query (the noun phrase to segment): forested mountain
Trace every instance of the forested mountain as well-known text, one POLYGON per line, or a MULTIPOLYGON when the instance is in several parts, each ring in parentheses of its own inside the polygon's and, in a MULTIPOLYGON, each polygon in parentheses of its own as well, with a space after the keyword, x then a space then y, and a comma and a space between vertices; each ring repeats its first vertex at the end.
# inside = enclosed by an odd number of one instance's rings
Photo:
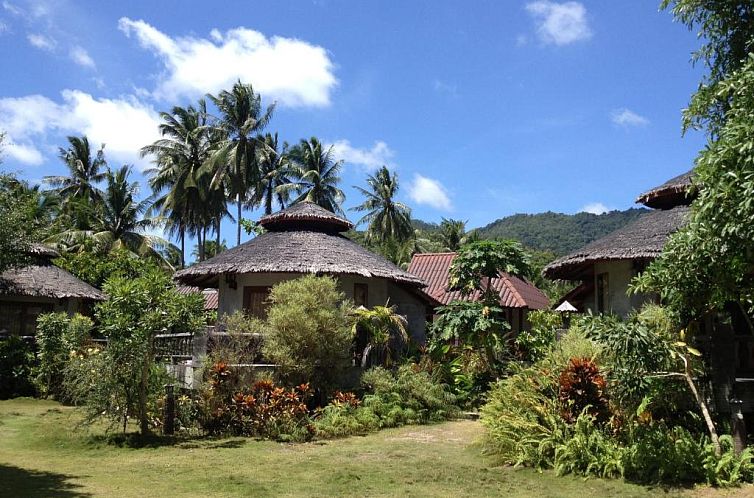
POLYGON ((601 237, 634 221, 649 210, 642 208, 633 208, 623 211, 613 211, 599 215, 583 212, 571 215, 567 214, 548 212, 536 214, 518 214, 502 218, 478 230, 481 238, 508 238, 520 241, 524 246, 534 249, 552 252, 559 256, 577 249, 596 239, 601 237))

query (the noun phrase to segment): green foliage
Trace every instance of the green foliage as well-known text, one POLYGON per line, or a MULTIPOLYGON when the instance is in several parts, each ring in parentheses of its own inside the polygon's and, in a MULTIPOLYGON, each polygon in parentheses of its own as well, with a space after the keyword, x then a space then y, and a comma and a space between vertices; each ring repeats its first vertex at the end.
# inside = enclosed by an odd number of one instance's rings
POLYGON ((129 251, 121 249, 113 251, 106 255, 99 252, 89 251, 65 253, 55 260, 56 265, 68 271, 80 279, 98 288, 102 288, 107 280, 111 278, 134 279, 146 274, 158 271, 159 267, 155 262, 139 258, 129 251))
POLYGON ((648 305, 638 313, 632 314, 625 320, 612 316, 605 315, 590 317, 582 322, 583 329, 588 337, 602 346, 606 354, 606 361, 610 365, 611 389, 616 399, 629 413, 633 413, 642 401, 662 386, 667 384, 667 380, 659 379, 652 374, 675 370, 672 352, 672 323, 662 307, 654 305, 648 305))
POLYGON ((81 348, 90 337, 93 326, 92 320, 87 317, 78 314, 70 318, 66 312, 58 312, 39 315, 36 338, 38 350, 37 354, 38 364, 36 371, 36 380, 40 393, 61 400, 67 400, 63 386, 64 371, 71 354, 81 348))
POLYGON ((30 208, 34 201, 28 194, 24 194, 25 190, 23 184, 13 176, 5 174, 0 174, 0 217, 3 221, 0 225, 0 272, 9 268, 21 266, 29 261, 28 254, 29 247, 33 239, 38 227, 30 208))
POLYGON ((32 347, 17 335, 12 335, 0 341, 0 399, 6 399, 21 396, 33 396, 36 392, 33 381, 33 373, 35 365, 35 356, 32 347))
POLYGON ((354 323, 352 327, 352 333, 356 343, 356 351, 357 357, 361 357, 361 366, 380 364, 390 366, 397 361, 400 350, 408 344, 409 338, 407 327, 407 321, 405 317, 397 313, 395 306, 389 306, 388 302, 385 306, 375 306, 371 309, 359 308, 354 310, 354 323))
POLYGON ((362 375, 362 383, 368 392, 359 404, 355 399, 337 395, 334 401, 322 409, 314 424, 319 437, 328 438, 360 434, 387 427, 394 427, 409 424, 424 424, 442 421, 455 417, 459 414, 455 398, 444 385, 434 382, 428 374, 417 369, 415 365, 406 364, 401 366, 394 372, 379 367, 369 370, 362 375))
MULTIPOLYGON (((108 340, 108 347, 92 361, 101 362, 92 374, 97 376, 94 380, 79 379, 82 385, 96 384, 98 389, 78 394, 79 402, 85 403, 89 420, 106 416, 114 423, 122 422, 124 427, 129 417, 138 417, 141 433, 147 433, 152 422, 151 414, 161 393, 166 374, 163 367, 155 363, 154 338, 156 334, 187 332, 193 333, 203 326, 203 297, 198 294, 181 295, 175 290, 169 277, 159 270, 154 270, 134 279, 116 277, 109 279, 103 289, 110 298, 97 306, 96 315, 102 332, 108 340)), ((78 373, 85 373, 85 369, 78 369, 78 373)))
POLYGON ((593 241, 629 224, 648 211, 642 208, 633 208, 623 211, 614 211, 599 215, 583 212, 572 215, 550 212, 535 214, 518 214, 497 220, 477 231, 482 239, 510 239, 517 240, 526 247, 539 251, 550 251, 558 257, 578 249, 593 241))
POLYGON ((279 366, 276 372, 288 386, 309 382, 314 390, 322 395, 338 387, 346 370, 350 365, 352 314, 343 294, 337 290, 337 283, 332 277, 306 276, 280 283, 273 287, 269 298, 271 305, 268 314, 268 331, 265 337, 263 351, 266 358, 279 366))
POLYGON ((479 291, 487 295, 495 291, 489 287, 489 279, 496 278, 502 272, 517 276, 523 276, 529 273, 530 269, 527 256, 518 242, 507 240, 492 241, 486 240, 468 244, 459 249, 457 256, 453 260, 449 273, 449 283, 451 288, 460 290, 467 294, 479 291))
POLYGON ((203 392, 199 404, 199 421, 205 431, 213 435, 221 434, 243 436, 253 436, 284 441, 306 441, 314 435, 314 429, 309 418, 306 403, 311 394, 308 384, 304 384, 291 389, 277 387, 270 381, 265 380, 259 381, 240 391, 229 391, 226 384, 228 377, 227 367, 221 363, 213 366, 209 390, 203 392))
POLYGON ((409 207, 394 199, 399 187, 397 174, 389 171, 386 166, 382 166, 374 175, 368 175, 367 180, 368 190, 360 187, 354 187, 366 198, 363 203, 350 210, 367 213, 356 223, 359 225, 364 223, 368 225, 366 235, 370 242, 384 243, 388 241, 405 242, 415 234, 411 222, 411 211, 409 207))
POLYGON ((680 22, 690 29, 698 28, 698 37, 704 44, 693 54, 692 62, 701 61, 709 71, 697 92, 689 109, 684 112, 684 128, 707 126, 712 135, 716 135, 718 130, 726 120, 728 101, 716 95, 716 85, 743 66, 750 53, 754 51, 754 25, 751 21, 754 14, 754 6, 747 0, 712 1, 702 0, 662 0, 661 9, 671 9, 676 21, 680 22))
POLYGON ((477 301, 454 301, 445 306, 438 307, 436 311, 436 317, 431 326, 430 348, 438 347, 449 341, 459 341, 468 347, 484 349, 489 352, 490 361, 499 359, 506 350, 507 341, 510 326, 505 319, 504 311, 501 307, 477 301))
POLYGON ((549 310, 536 310, 528 312, 527 318, 531 325, 530 329, 525 329, 520 331, 514 340, 519 356, 528 361, 535 362, 543 358, 548 351, 555 343, 557 330, 563 327, 563 321, 561 313, 549 310))
POLYGON ((754 265, 754 225, 750 222, 754 214, 754 148, 754 55, 751 55, 740 70, 714 85, 711 98, 705 93, 694 97, 691 108, 706 107, 705 99, 712 98, 725 103, 725 123, 719 129, 717 139, 706 146, 697 159, 695 182, 698 194, 693 204, 688 225, 671 236, 662 254, 636 283, 636 290, 643 292, 653 291, 659 293, 681 323, 694 320, 710 310, 721 310, 728 303, 736 303, 750 319, 754 314, 754 284, 751 278, 751 269, 754 265))

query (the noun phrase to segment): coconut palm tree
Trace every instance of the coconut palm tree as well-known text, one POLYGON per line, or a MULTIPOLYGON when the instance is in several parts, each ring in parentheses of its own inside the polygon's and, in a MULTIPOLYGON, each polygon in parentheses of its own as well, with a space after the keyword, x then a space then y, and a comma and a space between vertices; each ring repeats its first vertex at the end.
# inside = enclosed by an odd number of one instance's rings
POLYGON ((408 343, 407 321, 405 317, 397 313, 397 308, 386 303, 386 306, 374 306, 371 310, 361 307, 354 310, 355 319, 352 328, 352 333, 357 344, 357 350, 361 352, 361 367, 377 365, 391 366, 396 359, 397 351, 408 343))
POLYGON ((213 144, 211 131, 207 124, 208 117, 205 100, 199 100, 198 107, 190 106, 185 108, 177 106, 173 108, 171 113, 164 112, 160 114, 163 121, 159 127, 162 138, 150 145, 143 147, 140 152, 142 157, 149 155, 153 156, 156 167, 147 172, 152 175, 149 182, 156 197, 152 210, 166 220, 166 230, 170 236, 178 236, 181 242, 181 266, 185 260, 185 240, 187 232, 196 234, 202 230, 208 216, 219 234, 220 221, 227 213, 224 185, 212 186, 210 181, 203 177, 209 174, 202 168, 209 158, 213 144), (215 210, 210 213, 206 213, 209 207, 215 210))
POLYGON ((263 109, 260 95, 254 92, 252 85, 239 82, 229 91, 224 90, 216 96, 207 95, 221 113, 213 126, 216 133, 222 137, 212 154, 208 166, 213 174, 213 186, 225 184, 228 190, 228 194, 237 203, 237 245, 241 240, 241 222, 244 205, 249 203, 251 190, 259 183, 260 175, 256 162, 256 152, 258 145, 256 136, 269 124, 275 105, 273 104, 263 109))
POLYGON ((254 206, 262 205, 266 215, 273 213, 273 205, 276 200, 280 209, 284 208, 288 200, 288 196, 283 186, 289 184, 288 170, 290 163, 288 152, 288 144, 284 143, 280 150, 277 133, 272 134, 268 133, 257 138, 257 163, 260 175, 259 182, 255 190, 252 202, 254 206))
POLYGON ((439 240, 445 250, 455 252, 466 242, 466 229, 465 231, 466 221, 442 218, 438 235, 439 240))
POLYGON ((341 204, 345 198, 344 194, 337 186, 340 181, 339 173, 342 167, 342 161, 335 161, 333 155, 333 147, 331 146, 325 150, 322 144, 315 136, 307 140, 302 139, 290 152, 291 164, 288 170, 291 178, 290 183, 281 186, 277 189, 284 193, 294 192, 298 195, 290 204, 295 204, 302 201, 310 201, 334 213, 342 213, 341 204))
POLYGON ((101 193, 95 184, 105 179, 106 161, 104 155, 104 144, 92 156, 92 150, 87 136, 70 136, 66 138, 70 144, 68 148, 59 147, 59 156, 66 165, 69 171, 69 176, 46 176, 43 181, 56 189, 63 200, 74 199, 83 199, 94 202, 98 201, 101 197, 101 193))
POLYGON ((85 248, 91 248, 96 251, 105 253, 117 249, 123 248, 141 257, 150 257, 167 266, 167 262, 163 257, 162 250, 172 245, 161 237, 146 233, 146 231, 159 225, 159 220, 142 217, 154 200, 150 197, 138 202, 138 182, 130 182, 131 166, 124 166, 114 172, 109 170, 105 173, 106 187, 102 194, 102 201, 95 206, 91 213, 92 227, 87 230, 71 229, 52 236, 47 241, 64 246, 69 250, 81 250, 85 248))
POLYGON ((398 180, 396 174, 392 173, 384 166, 379 169, 375 175, 368 175, 367 180, 369 190, 359 187, 354 187, 367 198, 363 203, 351 209, 355 211, 367 213, 358 222, 358 224, 367 223, 367 239, 371 242, 384 243, 389 240, 404 242, 413 236, 414 232, 411 222, 411 212, 409 207, 394 199, 398 189, 398 180))

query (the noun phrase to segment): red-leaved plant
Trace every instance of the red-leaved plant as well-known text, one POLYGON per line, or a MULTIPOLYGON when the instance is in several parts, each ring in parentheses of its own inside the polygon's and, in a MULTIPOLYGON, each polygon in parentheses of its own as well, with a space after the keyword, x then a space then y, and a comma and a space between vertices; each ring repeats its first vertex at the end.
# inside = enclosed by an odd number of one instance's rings
POLYGON ((606 380, 600 372, 598 365, 590 358, 572 358, 566 368, 559 376, 559 399, 561 406, 561 413, 566 422, 573 423, 583 412, 593 417, 599 423, 605 423, 610 417, 609 404, 606 393, 606 380))

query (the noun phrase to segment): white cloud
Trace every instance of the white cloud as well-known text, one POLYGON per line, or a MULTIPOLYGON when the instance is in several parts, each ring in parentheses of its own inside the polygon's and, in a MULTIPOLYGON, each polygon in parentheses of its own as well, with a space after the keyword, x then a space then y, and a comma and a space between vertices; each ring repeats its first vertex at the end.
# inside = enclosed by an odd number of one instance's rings
POLYGON ((95 68, 95 62, 84 48, 79 46, 75 46, 71 48, 69 54, 70 58, 77 64, 81 66, 91 68, 95 68))
POLYGON ((31 45, 39 49, 47 51, 53 51, 57 44, 55 40, 45 35, 36 33, 32 33, 27 35, 27 39, 31 45))
POLYGON ((42 153, 32 145, 24 144, 8 143, 4 151, 10 157, 23 164, 32 165, 34 166, 42 164, 44 160, 42 153))
POLYGON ((428 205, 435 208, 448 211, 452 209, 452 204, 447 191, 443 185, 438 181, 415 173, 412 183, 409 186, 409 195, 412 200, 419 204, 428 205))
POLYGON ((579 212, 584 212, 599 215, 612 211, 612 209, 607 207, 606 205, 600 202, 594 202, 586 205, 581 208, 579 212))
POLYGON ((547 44, 566 45, 579 41, 588 39, 593 35, 587 21, 586 9, 581 3, 573 1, 558 3, 547 0, 538 0, 527 4, 526 9, 535 20, 537 35, 541 41, 547 44))
POLYGON ((118 28, 128 36, 134 35, 142 47, 151 51, 163 62, 165 69, 154 92, 155 97, 162 99, 171 99, 178 95, 194 97, 227 88, 238 80, 250 83, 265 97, 275 99, 288 106, 326 106, 330 104, 330 95, 338 82, 333 72, 334 65, 325 49, 298 39, 274 36, 269 39, 259 32, 241 27, 229 30, 223 33, 216 29, 211 30, 210 38, 180 37, 172 38, 145 22, 124 17, 119 20, 118 28))
POLYGON ((2 4, 3 8, 12 15, 19 16, 24 14, 23 10, 17 6, 9 2, 3 0, 2 4))
POLYGON ((10 32, 10 27, 6 22, 1 19, 0 20, 0 35, 10 32))
POLYGON ((332 144, 333 150, 333 154, 337 160, 342 160, 346 163, 358 165, 367 170, 374 170, 384 165, 389 165, 394 153, 384 141, 376 141, 371 149, 353 147, 348 140, 338 140, 332 144))
POLYGON ((160 117, 153 109, 133 99, 124 98, 114 99, 97 99, 89 94, 76 90, 63 90, 60 103, 40 95, 33 95, 17 98, 0 98, 0 119, 11 141, 16 144, 15 159, 32 165, 42 155, 34 144, 47 142, 48 134, 85 134, 95 145, 106 144, 107 157, 115 162, 132 163, 142 169, 148 165, 146 161, 138 158, 139 149, 159 138, 158 126, 160 117))
POLYGON ((626 108, 618 109, 611 112, 610 118, 613 123, 619 126, 626 127, 639 127, 648 125, 651 122, 646 118, 626 108))
POLYGON ((454 97, 458 95, 457 85, 445 82, 436 78, 433 82, 433 87, 436 92, 440 94, 446 94, 454 97))

